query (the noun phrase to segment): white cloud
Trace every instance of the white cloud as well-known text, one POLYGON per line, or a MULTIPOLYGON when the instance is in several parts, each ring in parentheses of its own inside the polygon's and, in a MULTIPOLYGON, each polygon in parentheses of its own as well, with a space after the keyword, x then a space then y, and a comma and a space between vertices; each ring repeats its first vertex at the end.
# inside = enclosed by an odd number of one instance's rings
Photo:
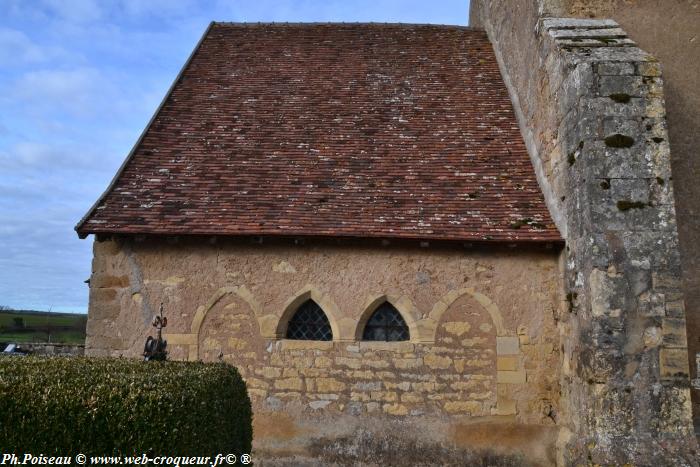
POLYGON ((103 16, 103 11, 98 1, 94 0, 44 0, 43 3, 52 11, 67 20, 80 23, 92 22, 100 20, 103 16))
POLYGON ((153 16, 164 17, 187 17, 201 9, 201 3, 194 2, 193 0, 151 0, 147 1, 139 0, 120 0, 120 8, 128 15, 135 17, 153 16))
MULTIPOLYGON (((0 149, 0 169, 7 171, 4 173, 24 177, 25 183, 30 180, 38 180, 42 183, 61 182, 71 177, 77 177, 79 173, 87 171, 94 173, 108 173, 119 161, 119 157, 112 154, 113 151, 100 152, 73 144, 61 143, 47 143, 32 141, 20 141, 5 149, 0 149), (60 180, 52 180, 58 176, 60 180)), ((66 188, 71 186, 66 184, 66 188)))
POLYGON ((18 82, 17 90, 20 95, 37 99, 44 99, 48 98, 67 105, 69 101, 82 101, 85 97, 85 90, 94 90, 103 80, 98 70, 91 68, 76 68, 71 70, 39 70, 25 73, 18 82))
POLYGON ((65 59, 70 55, 63 48, 52 45, 48 46, 44 45, 40 45, 36 43, 22 31, 4 27, 0 27, 0 65, 8 67, 29 64, 41 63, 57 59, 65 59))

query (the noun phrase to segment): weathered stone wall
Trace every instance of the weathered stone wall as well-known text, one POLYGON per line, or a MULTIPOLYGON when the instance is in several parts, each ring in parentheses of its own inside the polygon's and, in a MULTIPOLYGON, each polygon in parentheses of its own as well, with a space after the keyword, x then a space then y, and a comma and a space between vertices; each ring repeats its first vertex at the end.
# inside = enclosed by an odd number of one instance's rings
MULTIPOLYGON (((47 343, 21 343, 17 345, 22 351, 26 351, 32 354, 38 355, 59 356, 84 356, 85 346, 80 344, 47 343)), ((4 348, 6 344, 0 344, 0 348, 4 348)))
MULTIPOLYGON (((700 90, 697 83, 700 72, 700 0, 565 0, 551 6, 551 14, 564 16, 606 18, 613 18, 639 46, 653 54, 663 66, 664 78, 664 89, 675 196, 679 242, 683 272, 683 288, 686 310, 686 319, 691 376, 697 379, 695 356, 700 353, 700 187, 697 181, 700 176, 700 151, 697 140, 700 130, 700 90)), ((700 390, 695 390, 693 396, 696 431, 700 434, 700 390)))
POLYGON ((95 242, 87 343, 88 355, 139 356, 152 317, 162 300, 170 323, 166 333, 172 358, 213 360, 222 359, 236 365, 246 379, 255 409, 255 452, 268 459, 284 456, 311 456, 330 460, 366 433, 388 440, 386 445, 404 446, 407 440, 432 446, 445 456, 466 456, 481 449, 544 464, 553 462, 558 412, 559 352, 555 320, 565 302, 561 296, 557 252, 549 250, 426 248, 274 244, 253 245, 234 241, 210 243, 205 240, 185 240, 172 244, 155 239, 141 242, 125 239, 95 242), (328 314, 334 336, 333 342, 283 340, 284 325, 298 305, 310 297, 328 314), (363 321, 386 299, 392 303, 407 321, 411 336, 409 342, 360 342, 363 321))
MULTIPOLYGON (((559 0, 550 2, 548 14, 584 18, 611 18, 618 22, 635 42, 658 58, 664 69, 664 89, 673 174, 681 263, 683 267, 683 290, 685 301, 691 376, 697 378, 695 357, 700 351, 700 247, 700 184, 696 183, 700 175, 700 153, 697 142, 697 136, 700 132, 700 91, 697 86, 700 69, 700 0, 559 0)), ((698 432, 700 433, 700 390, 694 390, 693 395, 694 413, 698 432)))
POLYGON ((525 0, 508 2, 479 0, 472 1, 472 23, 484 27, 493 43, 529 151, 552 213, 567 241, 564 270, 568 311, 562 315, 559 325, 562 338, 562 422, 570 431, 560 431, 560 464, 590 463, 617 465, 626 464, 695 465, 697 449, 691 423, 684 306, 667 133, 660 65, 656 59, 638 48, 613 21, 540 18, 551 12, 556 1, 525 0))

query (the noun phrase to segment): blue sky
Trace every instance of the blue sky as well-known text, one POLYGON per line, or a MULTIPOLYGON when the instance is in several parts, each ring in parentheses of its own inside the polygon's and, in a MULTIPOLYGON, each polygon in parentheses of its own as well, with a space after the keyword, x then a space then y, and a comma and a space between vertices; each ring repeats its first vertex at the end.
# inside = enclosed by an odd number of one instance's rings
POLYGON ((459 24, 468 23, 468 0, 210 0, 0 0, 0 305, 30 309, 86 312, 89 290, 83 281, 90 276, 92 237, 80 241, 72 228, 107 186, 210 21, 266 22, 359 21, 459 24))

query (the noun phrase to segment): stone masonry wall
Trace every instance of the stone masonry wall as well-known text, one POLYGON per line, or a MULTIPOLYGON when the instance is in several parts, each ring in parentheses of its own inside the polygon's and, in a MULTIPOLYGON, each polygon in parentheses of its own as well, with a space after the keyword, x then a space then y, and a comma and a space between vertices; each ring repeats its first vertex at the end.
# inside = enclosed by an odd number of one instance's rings
POLYGON ((171 244, 161 240, 132 241, 127 239, 96 242, 91 283, 87 344, 87 355, 118 355, 137 357, 150 330, 148 323, 162 300, 169 322, 167 337, 172 359, 225 360, 237 366, 246 380, 255 410, 255 451, 266 460, 292 456, 337 455, 347 443, 367 432, 395 443, 429 441, 443 449, 489 450, 537 463, 554 463, 559 386, 557 333, 554 318, 564 304, 558 275, 557 254, 554 250, 522 251, 507 248, 491 251, 477 251, 460 248, 420 248, 314 245, 258 245, 229 241, 183 240, 171 244), (284 340, 285 321, 308 297, 316 301, 328 315, 334 335, 333 342, 284 340), (410 328, 410 342, 360 342, 363 321, 386 299, 400 311, 410 328))
MULTIPOLYGON (((671 165, 673 174, 679 245, 681 256, 683 287, 691 377, 696 378, 696 355, 700 355, 700 186, 697 181, 700 176, 700 150, 696 140, 700 130, 700 89, 697 84, 700 68, 700 0, 550 0, 547 13, 553 16, 565 16, 585 18, 613 18, 639 46, 654 55, 663 64, 664 82, 664 96, 668 125, 668 133, 671 150, 671 165)), ((700 389, 693 392, 694 413, 696 434, 700 435, 700 389)))
POLYGON ((697 465, 697 445, 692 431, 684 305, 661 71, 658 60, 636 47, 615 21, 546 18, 551 1, 472 1, 472 22, 485 28, 494 47, 540 182, 554 216, 567 241, 563 264, 568 307, 559 320, 562 349, 562 424, 569 428, 560 432, 559 464, 619 464, 697 465))

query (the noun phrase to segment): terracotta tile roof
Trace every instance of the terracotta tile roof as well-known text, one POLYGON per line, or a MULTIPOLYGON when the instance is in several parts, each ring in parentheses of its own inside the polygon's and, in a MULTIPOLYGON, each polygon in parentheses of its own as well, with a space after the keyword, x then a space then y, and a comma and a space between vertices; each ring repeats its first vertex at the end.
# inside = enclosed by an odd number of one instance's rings
POLYGON ((362 24, 244 24, 212 23, 171 90, 107 191, 75 229, 82 236, 92 233, 335 236, 491 241, 560 241, 560 236, 548 214, 490 44, 484 32, 453 26, 362 24))

